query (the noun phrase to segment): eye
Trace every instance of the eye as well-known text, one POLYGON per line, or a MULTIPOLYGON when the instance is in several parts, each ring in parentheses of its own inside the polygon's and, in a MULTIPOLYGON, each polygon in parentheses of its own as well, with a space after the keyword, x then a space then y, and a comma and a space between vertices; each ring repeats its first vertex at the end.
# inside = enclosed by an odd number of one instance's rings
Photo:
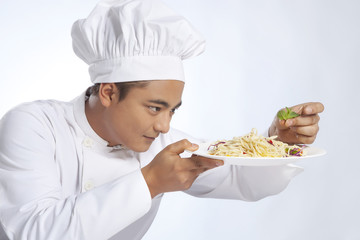
POLYGON ((177 108, 173 108, 170 112, 172 113, 170 114, 175 114, 175 113, 178 109, 178 107, 175 107, 177 108))
POLYGON ((160 107, 150 106, 147 107, 153 112, 158 112, 162 109, 160 107))

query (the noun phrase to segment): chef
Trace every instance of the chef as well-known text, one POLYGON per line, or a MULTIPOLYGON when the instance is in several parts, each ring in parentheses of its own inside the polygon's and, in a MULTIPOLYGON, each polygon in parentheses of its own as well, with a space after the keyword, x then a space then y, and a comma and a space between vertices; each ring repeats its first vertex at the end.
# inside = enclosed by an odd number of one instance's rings
MULTIPOLYGON (((182 191, 198 197, 233 199, 253 201, 281 192, 302 169, 292 165, 268 167, 246 167, 223 165, 223 161, 204 158, 186 153, 196 150, 200 141, 170 126, 171 119, 181 104, 182 93, 185 83, 182 60, 198 55, 204 51, 204 40, 188 21, 157 0, 110 0, 100 2, 87 18, 76 21, 72 29, 73 47, 76 54, 89 65, 89 72, 93 86, 71 102, 63 102, 52 100, 25 103, 9 111, 0 121, 0 237, 21 240, 52 240, 65 239, 70 240, 141 239, 153 221, 164 193, 174 191, 182 191)), ((318 130, 319 113, 324 109, 322 103, 306 103, 293 107, 302 115, 290 121, 279 121, 276 117, 269 131, 270 135, 278 135, 281 140, 289 142, 310 143, 314 141, 318 130)))

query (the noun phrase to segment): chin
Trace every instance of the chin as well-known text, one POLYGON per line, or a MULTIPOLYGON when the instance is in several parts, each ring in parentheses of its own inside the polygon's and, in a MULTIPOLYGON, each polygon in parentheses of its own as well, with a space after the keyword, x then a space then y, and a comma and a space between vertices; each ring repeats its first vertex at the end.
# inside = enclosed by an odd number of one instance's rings
POLYGON ((136 146, 128 146, 126 147, 132 150, 132 151, 142 153, 140 152, 145 152, 150 148, 151 144, 149 145, 140 144, 136 146))

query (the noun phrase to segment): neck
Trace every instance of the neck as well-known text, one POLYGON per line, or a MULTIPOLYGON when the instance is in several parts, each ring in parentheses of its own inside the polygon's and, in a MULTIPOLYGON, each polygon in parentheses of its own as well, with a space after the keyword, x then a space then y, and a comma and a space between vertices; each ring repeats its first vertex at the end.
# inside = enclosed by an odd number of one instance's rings
POLYGON ((102 138, 106 140, 106 135, 103 128, 102 117, 104 111, 104 107, 102 106, 98 97, 96 96, 91 95, 85 103, 85 113, 87 120, 89 123, 91 127, 95 132, 98 135, 102 138))

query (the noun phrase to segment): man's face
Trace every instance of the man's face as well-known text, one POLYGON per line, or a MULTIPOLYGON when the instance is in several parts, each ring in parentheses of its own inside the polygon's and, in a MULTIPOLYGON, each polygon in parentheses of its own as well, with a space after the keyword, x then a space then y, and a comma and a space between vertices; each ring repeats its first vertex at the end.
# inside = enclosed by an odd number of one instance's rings
POLYGON ((119 102, 117 100, 106 109, 103 120, 107 134, 110 146, 121 144, 134 151, 139 152, 147 151, 151 144, 160 133, 165 133, 169 131, 171 119, 175 111, 181 104, 181 100, 184 84, 182 81, 172 80, 155 80, 149 82, 148 86, 139 88, 135 87, 130 90, 125 98, 119 102))

